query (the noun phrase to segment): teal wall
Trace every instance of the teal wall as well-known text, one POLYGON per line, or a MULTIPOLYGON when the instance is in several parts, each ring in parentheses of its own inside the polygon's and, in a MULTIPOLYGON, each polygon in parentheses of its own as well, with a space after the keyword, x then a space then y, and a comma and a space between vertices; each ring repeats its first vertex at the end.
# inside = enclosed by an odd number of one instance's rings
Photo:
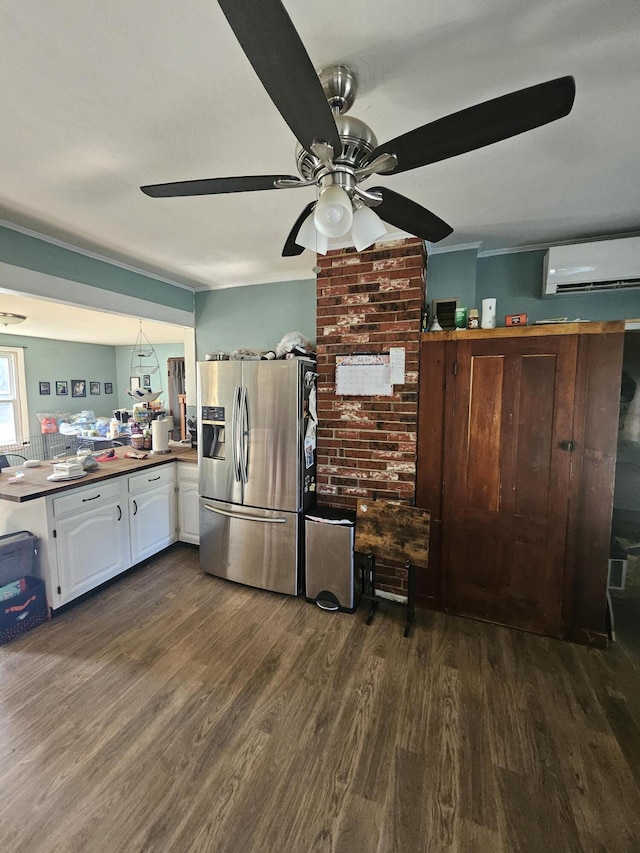
MULTIPOLYGON (((9 264, 121 294, 127 295, 170 307, 193 312, 193 293, 191 289, 178 287, 143 274, 134 272, 108 262, 96 259, 6 227, 0 226, 0 261, 9 264)), ((56 293, 51 293, 51 298, 56 298, 56 293)), ((6 281, 3 286, 11 286, 6 281)))
POLYGON ((29 435, 40 434, 40 424, 37 413, 61 412, 75 414, 86 409, 92 409, 96 416, 110 416, 116 405, 116 368, 115 347, 2 334, 0 334, 0 345, 24 347, 24 354, 29 416, 29 435), (72 398, 71 393, 71 379, 84 379, 86 383, 86 397, 72 398), (56 396, 56 381, 66 381, 68 385, 68 396, 56 396), (40 381, 50 382, 51 395, 42 395, 38 392, 40 381), (90 395, 89 381, 98 381, 100 385, 100 395, 90 395), (104 382, 113 383, 113 395, 104 394, 104 382))
POLYGON ((427 261, 427 294, 429 302, 429 313, 431 318, 431 300, 453 296, 460 297, 460 307, 475 308, 476 292, 476 276, 477 254, 476 249, 430 255, 427 261))
MULTIPOLYGON (((115 399, 112 408, 131 408, 134 402, 126 392, 130 386, 132 346, 119 346, 114 348, 115 352, 117 386, 114 390, 115 399)), ((179 343, 171 344, 154 344, 153 346, 160 368, 158 374, 152 377, 152 389, 168 391, 167 378, 167 359, 171 357, 184 357, 184 345, 179 343)), ((167 403, 168 399, 165 393, 160 399, 167 403)))
POLYGON ((467 304, 472 276, 469 271, 469 251, 449 252, 432 255, 428 258, 427 291, 428 299, 461 296, 462 304, 480 309, 483 298, 496 297, 498 327, 503 325, 506 314, 527 313, 529 323, 542 319, 565 316, 571 319, 604 320, 628 319, 640 317, 640 289, 612 292, 602 292, 542 297, 544 250, 516 252, 476 258, 475 267, 475 293, 467 304))
MULTIPOLYGON (((125 346, 115 347, 12 335, 0 334, 0 345, 24 348, 30 435, 41 433, 37 413, 60 412, 75 414, 86 409, 93 410, 96 416, 111 416, 114 408, 131 408, 133 401, 125 392, 129 386, 131 355, 131 347, 125 346), (84 379, 86 383, 86 397, 76 398, 71 396, 71 379, 84 379), (55 383, 60 380, 68 382, 68 393, 67 397, 56 395, 55 383), (40 381, 50 382, 51 395, 41 395, 39 389, 40 381), (100 395, 90 395, 90 381, 100 382, 100 395), (112 382, 113 392, 110 396, 104 393, 104 382, 112 382)), ((177 343, 154 345, 159 364, 163 390, 167 391, 166 362, 168 357, 179 357, 184 355, 184 345, 177 343)))
POLYGON ((197 357, 201 361, 207 352, 218 350, 230 352, 237 349, 274 349, 286 333, 298 331, 314 343, 316 333, 316 280, 310 280, 273 283, 211 291, 196 292, 196 319, 197 357))

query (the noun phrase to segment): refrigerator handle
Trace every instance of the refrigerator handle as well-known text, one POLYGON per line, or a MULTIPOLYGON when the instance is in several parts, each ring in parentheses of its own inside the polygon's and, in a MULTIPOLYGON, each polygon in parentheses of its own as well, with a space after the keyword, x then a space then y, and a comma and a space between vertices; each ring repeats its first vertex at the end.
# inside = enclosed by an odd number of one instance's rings
POLYGON ((239 417, 240 451, 240 456, 239 465, 242 482, 246 484, 248 480, 249 442, 249 421, 248 404, 247 389, 244 385, 240 391, 239 417))
POLYGON ((205 504, 204 505, 205 510, 220 515, 234 519, 264 523, 268 524, 281 523, 286 523, 287 519, 284 517, 277 517, 265 518, 249 515, 244 515, 241 513, 228 511, 205 504))
POLYGON ((241 476, 240 461, 241 456, 240 435, 240 420, 239 415, 241 387, 235 387, 234 394, 232 416, 232 449, 234 472, 236 481, 241 481, 241 476))

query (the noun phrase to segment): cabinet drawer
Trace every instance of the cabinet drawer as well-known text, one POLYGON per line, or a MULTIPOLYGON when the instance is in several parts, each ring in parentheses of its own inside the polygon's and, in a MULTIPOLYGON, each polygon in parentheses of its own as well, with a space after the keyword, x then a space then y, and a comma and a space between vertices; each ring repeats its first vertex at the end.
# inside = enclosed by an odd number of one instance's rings
POLYGON ((128 490, 131 495, 136 494, 161 486, 175 483, 175 465, 171 462, 170 464, 148 469, 141 473, 129 476, 128 481, 128 490))
POLYGON ((92 486, 80 487, 62 496, 52 499, 54 517, 59 518, 69 514, 92 509, 118 499, 120 495, 120 485, 119 480, 110 480, 96 483, 92 486))

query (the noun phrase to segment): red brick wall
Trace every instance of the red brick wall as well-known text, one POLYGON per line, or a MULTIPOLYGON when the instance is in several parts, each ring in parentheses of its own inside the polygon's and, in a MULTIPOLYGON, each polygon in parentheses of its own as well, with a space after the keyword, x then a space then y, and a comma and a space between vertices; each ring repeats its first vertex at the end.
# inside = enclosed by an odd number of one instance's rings
MULTIPOLYGON (((325 505, 355 508, 357 499, 362 497, 412 502, 415 494, 419 347, 424 300, 426 259, 423 241, 414 238, 374 246, 361 254, 354 249, 336 250, 317 260, 321 269, 317 281, 318 430, 318 502, 325 505), (399 346, 405 349, 406 384, 394 386, 393 396, 335 396, 335 357, 361 351, 380 353, 399 346)), ((407 593, 405 569, 377 560, 377 588, 403 595, 407 593)))

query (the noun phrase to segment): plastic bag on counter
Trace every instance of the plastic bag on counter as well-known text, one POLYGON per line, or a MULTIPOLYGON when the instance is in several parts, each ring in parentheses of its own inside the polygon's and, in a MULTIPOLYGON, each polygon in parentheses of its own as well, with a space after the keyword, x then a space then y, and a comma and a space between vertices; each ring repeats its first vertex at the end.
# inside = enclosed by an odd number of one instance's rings
POLYGON ((63 432, 60 428, 64 422, 68 420, 70 416, 68 413, 58 412, 54 412, 50 413, 37 413, 37 417, 40 423, 41 434, 49 434, 63 432))
POLYGON ((69 419, 70 423, 75 424, 92 424, 96 421, 95 415, 93 410, 84 410, 76 414, 70 416, 69 419))
POLYGON ((100 417, 102 416, 96 418, 94 428, 100 436, 106 437, 110 433, 111 418, 107 417, 100 417))

